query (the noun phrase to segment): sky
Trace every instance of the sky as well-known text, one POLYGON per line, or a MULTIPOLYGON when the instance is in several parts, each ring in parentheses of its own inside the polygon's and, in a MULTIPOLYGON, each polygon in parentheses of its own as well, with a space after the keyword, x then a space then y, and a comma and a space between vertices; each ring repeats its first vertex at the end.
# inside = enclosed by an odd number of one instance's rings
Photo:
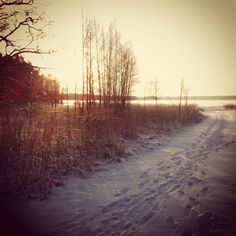
POLYGON ((55 49, 55 54, 41 56, 27 55, 26 59, 36 64, 49 68, 42 71, 51 74, 61 81, 63 86, 68 86, 71 92, 77 83, 78 88, 81 78, 81 15, 82 9, 94 16, 99 24, 105 27, 115 20, 117 29, 121 34, 122 42, 132 42, 133 51, 137 58, 138 72, 137 78, 139 82, 134 89, 134 95, 143 96, 146 81, 158 79, 161 96, 175 96, 179 95, 181 81, 183 78, 189 90, 189 95, 236 95, 236 1, 231 0, 117 0, 39 0, 46 4, 45 11, 49 18, 54 20, 53 24, 45 30, 49 36, 40 43, 41 47, 47 49, 55 49))

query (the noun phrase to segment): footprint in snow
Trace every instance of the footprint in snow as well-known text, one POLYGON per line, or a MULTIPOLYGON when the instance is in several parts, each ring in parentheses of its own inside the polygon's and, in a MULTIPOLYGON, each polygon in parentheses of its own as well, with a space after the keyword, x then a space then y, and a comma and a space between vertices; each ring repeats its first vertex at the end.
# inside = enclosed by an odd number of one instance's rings
POLYGON ((178 190, 178 194, 181 196, 185 195, 184 194, 184 191, 182 190, 178 190))
POLYGON ((202 188, 201 191, 203 193, 207 193, 209 191, 209 187, 206 186, 202 188))
POLYGON ((142 178, 147 177, 148 173, 148 171, 144 171, 140 176, 140 178, 142 178))

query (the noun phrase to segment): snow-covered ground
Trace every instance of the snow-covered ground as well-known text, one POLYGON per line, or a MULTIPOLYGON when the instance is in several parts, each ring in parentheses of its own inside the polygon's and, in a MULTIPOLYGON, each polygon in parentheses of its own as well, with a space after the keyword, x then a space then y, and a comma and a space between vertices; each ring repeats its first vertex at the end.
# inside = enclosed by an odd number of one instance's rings
POLYGON ((173 132, 168 135, 145 137, 139 139, 131 149, 134 154, 130 157, 119 162, 106 164, 97 171, 85 178, 77 177, 69 177, 66 185, 54 188, 48 199, 41 201, 33 201, 14 207, 16 216, 21 216, 17 223, 35 235, 83 235, 87 236, 92 235, 142 235, 171 236, 179 235, 183 236, 198 235, 236 235, 236 112, 220 109, 212 109, 206 111, 207 118, 201 123, 173 132))

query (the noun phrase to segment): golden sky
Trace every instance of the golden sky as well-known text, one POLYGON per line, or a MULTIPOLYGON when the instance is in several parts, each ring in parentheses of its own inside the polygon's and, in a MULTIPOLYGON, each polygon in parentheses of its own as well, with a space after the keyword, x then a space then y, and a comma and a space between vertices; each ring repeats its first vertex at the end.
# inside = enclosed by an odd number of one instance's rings
POLYGON ((161 96, 175 96, 179 94, 180 81, 183 77, 190 90, 189 95, 236 95, 236 0, 230 0, 116 0, 41 0, 47 3, 46 12, 50 18, 54 18, 54 24, 48 29, 48 38, 42 42, 42 47, 56 49, 57 52, 49 56, 27 56, 33 63, 52 68, 43 72, 54 74, 66 87, 67 83, 70 89, 81 80, 81 14, 82 10, 91 12, 99 24, 107 27, 115 18, 117 29, 121 32, 122 42, 131 41, 138 64, 138 78, 140 82, 136 87, 134 95, 144 96, 144 80, 159 79, 161 96))

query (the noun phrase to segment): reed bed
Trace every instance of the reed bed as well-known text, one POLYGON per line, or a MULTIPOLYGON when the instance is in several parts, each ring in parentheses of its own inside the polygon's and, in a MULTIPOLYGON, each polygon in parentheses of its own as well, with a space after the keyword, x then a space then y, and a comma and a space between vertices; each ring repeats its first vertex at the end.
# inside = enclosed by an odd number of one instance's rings
POLYGON ((180 115, 177 106, 171 105, 146 106, 132 105, 121 111, 111 108, 94 108, 90 111, 82 112, 71 107, 62 105, 55 108, 45 105, 37 105, 28 107, 14 107, 1 109, 0 122, 0 193, 7 195, 12 194, 26 199, 33 198, 43 198, 47 196, 53 186, 57 186, 63 184, 63 176, 71 174, 85 175, 103 162, 114 160, 120 161, 120 158, 126 156, 125 143, 125 139, 130 138, 135 139, 141 134, 151 129, 158 133, 166 132, 174 128, 199 121, 203 118, 198 107, 194 105, 183 106, 180 115))

